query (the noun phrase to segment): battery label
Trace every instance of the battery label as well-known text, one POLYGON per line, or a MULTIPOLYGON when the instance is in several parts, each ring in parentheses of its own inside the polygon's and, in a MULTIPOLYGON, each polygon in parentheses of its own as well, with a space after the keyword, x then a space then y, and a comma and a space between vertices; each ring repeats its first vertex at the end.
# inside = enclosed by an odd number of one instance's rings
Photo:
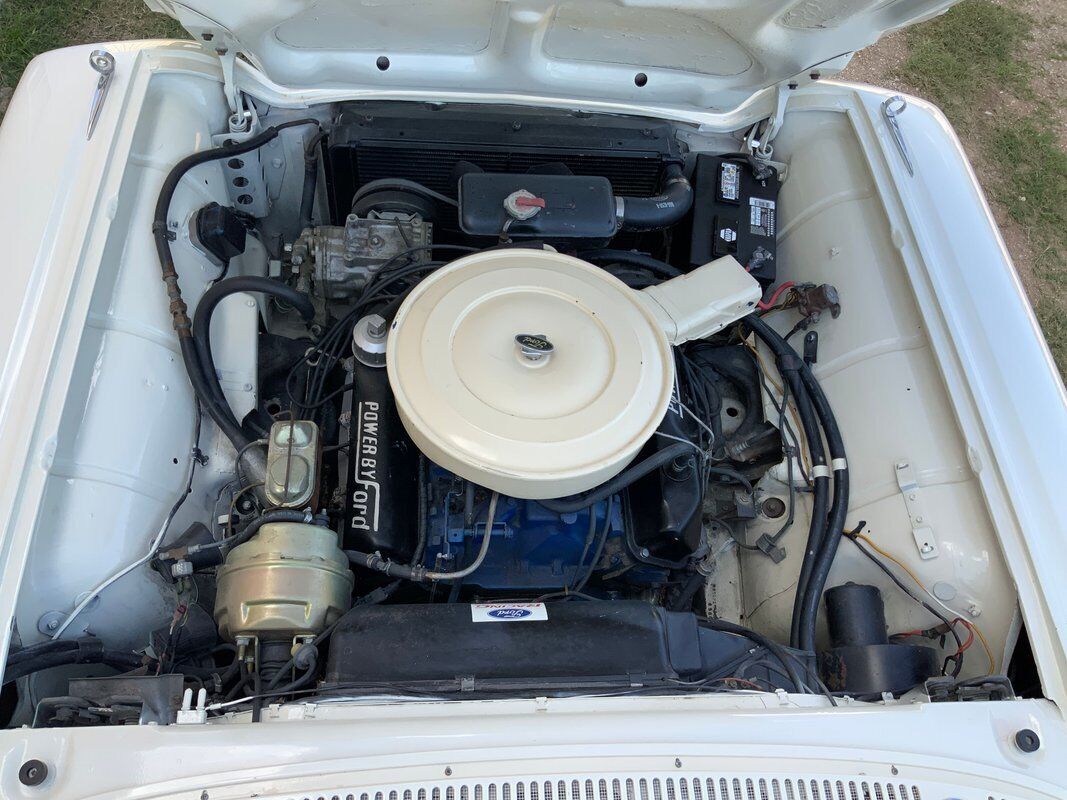
POLYGON ((776 233, 776 205, 774 201, 757 198, 750 198, 750 232, 755 235, 773 237, 776 233))
POLYGON ((729 162, 722 162, 720 172, 720 196, 722 200, 737 202, 740 197, 740 188, 741 170, 740 165, 729 162))

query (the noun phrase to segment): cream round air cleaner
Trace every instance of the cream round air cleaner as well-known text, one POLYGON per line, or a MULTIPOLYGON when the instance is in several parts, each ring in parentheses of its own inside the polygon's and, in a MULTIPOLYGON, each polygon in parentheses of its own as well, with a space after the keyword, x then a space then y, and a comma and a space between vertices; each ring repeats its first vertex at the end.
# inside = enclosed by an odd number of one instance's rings
POLYGON ((593 488, 621 471, 652 435, 666 412, 673 386, 673 360, 667 336, 640 296, 607 272, 578 259, 553 252, 519 248, 488 251, 460 259, 419 282, 393 320, 387 347, 388 375, 402 421, 417 446, 434 462, 480 485, 516 498, 539 499, 565 496, 593 488))

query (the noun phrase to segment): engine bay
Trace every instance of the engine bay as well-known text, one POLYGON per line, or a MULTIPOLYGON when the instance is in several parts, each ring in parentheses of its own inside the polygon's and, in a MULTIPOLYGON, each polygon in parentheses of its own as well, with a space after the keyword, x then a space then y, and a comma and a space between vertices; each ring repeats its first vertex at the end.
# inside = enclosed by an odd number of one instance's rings
MULTIPOLYGON (((140 647, 115 646, 85 622, 103 586, 21 636, 8 661, 5 688, 10 720, 39 727, 208 721, 314 698, 395 697, 457 699, 602 693, 781 692, 820 695, 829 703, 1013 697, 1012 686, 973 609, 965 618, 943 580, 929 589, 850 512, 851 451, 838 419, 855 420, 819 382, 820 339, 848 314, 851 299, 832 275, 810 280, 788 260, 782 197, 805 166, 757 148, 701 149, 672 125, 640 118, 525 109, 396 103, 345 103, 305 118, 264 116, 258 130, 234 133, 178 162, 162 184, 151 225, 181 359, 195 398, 196 431, 188 482, 142 565, 172 613, 164 624, 134 633, 140 647), (171 203, 180 186, 208 164, 222 171, 231 202, 211 200, 176 220, 171 203), (232 310, 244 302, 255 309, 252 383, 234 379, 232 310), (195 259, 209 276, 200 297, 182 290, 195 259), (262 189, 270 157, 296 177, 262 189), (210 497, 211 514, 180 512, 188 495, 210 497), (844 549, 867 571, 840 566, 844 549), (774 620, 757 615, 773 599, 774 620)), ((920 561, 939 546, 914 509, 909 464, 892 454, 898 493, 865 497, 904 503, 920 561)))

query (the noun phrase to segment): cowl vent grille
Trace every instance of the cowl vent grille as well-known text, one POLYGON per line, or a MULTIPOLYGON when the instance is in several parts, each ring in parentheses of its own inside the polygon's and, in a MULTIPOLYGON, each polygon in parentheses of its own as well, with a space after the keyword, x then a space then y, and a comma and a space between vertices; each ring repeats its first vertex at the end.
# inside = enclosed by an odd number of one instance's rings
POLYGON ((862 779, 845 779, 786 777, 760 778, 740 776, 645 778, 638 777, 596 778, 591 777, 547 780, 521 780, 382 787, 329 795, 289 795, 286 800, 924 800, 919 787, 915 785, 862 779))

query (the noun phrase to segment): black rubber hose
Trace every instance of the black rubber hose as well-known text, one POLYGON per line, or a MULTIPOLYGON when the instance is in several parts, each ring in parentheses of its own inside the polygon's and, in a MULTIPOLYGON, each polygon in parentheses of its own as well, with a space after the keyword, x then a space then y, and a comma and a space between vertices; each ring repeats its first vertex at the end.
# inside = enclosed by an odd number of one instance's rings
MULTIPOLYGON (((397 580, 387 585, 376 588, 366 595, 356 600, 352 605, 352 609, 365 605, 381 603, 389 599, 401 585, 401 581, 397 580)), ((298 651, 304 647, 314 648, 326 641, 349 612, 347 612, 329 625, 309 643, 301 647, 298 651)), ((267 686, 267 691, 272 691, 286 674, 290 673, 296 663, 297 656, 295 653, 282 667, 267 686)), ((315 660, 317 664, 318 656, 316 650, 315 660)))
POLYGON ((717 631, 729 633, 744 637, 763 647, 768 651, 780 662, 793 685, 796 692, 801 693, 805 685, 797 669, 797 665, 793 658, 776 642, 760 633, 724 620, 718 619, 700 618, 699 624, 717 631))
POLYGON ((587 261, 629 265, 644 268, 665 279, 676 277, 682 274, 681 270, 668 263, 643 253, 625 250, 608 248, 600 248, 580 252, 578 256, 587 261))
POLYGON ((235 547, 251 539, 265 525, 278 522, 285 523, 309 523, 309 517, 307 512, 290 509, 280 509, 265 512, 253 520, 239 533, 229 538, 199 546, 196 550, 198 552, 212 548, 218 548, 225 547, 231 550, 235 547))
POLYGON ((4 674, 4 685, 31 674, 55 667, 82 663, 87 664, 103 664, 122 671, 128 671, 142 666, 144 662, 141 656, 131 653, 98 649, 86 653, 81 647, 71 650, 51 652, 13 664, 9 662, 4 674))
POLYGON ((298 690, 313 682, 317 676, 318 668, 317 659, 313 657, 310 661, 310 663, 302 675, 291 682, 272 690, 270 686, 267 687, 268 691, 284 694, 298 690))
POLYGON ((754 493, 754 488, 750 480, 736 470, 732 468, 724 466, 710 466, 705 469, 706 474, 713 475, 727 478, 742 485, 749 494, 754 493))
POLYGON ((228 404, 220 404, 213 388, 217 383, 217 379, 209 380, 201 367, 194 338, 179 338, 180 351, 193 391, 201 406, 232 444, 235 450, 240 451, 256 439, 247 435, 236 421, 232 411, 228 404))
MULTIPOLYGON (((830 452, 833 479, 833 496, 824 528, 817 540, 810 541, 798 585, 797 602, 794 607, 793 631, 797 648, 814 651, 818 611, 827 579, 843 533, 848 508, 850 483, 844 444, 838 425, 827 398, 809 366, 794 353, 792 363, 797 365, 796 372, 804 392, 797 395, 797 410, 807 407, 802 413, 816 416, 830 452)), ((821 498, 817 494, 813 517, 824 515, 827 501, 824 492, 821 498)), ((829 482, 827 477, 816 477, 816 484, 829 482)))
POLYGON ((7 664, 9 669, 13 666, 20 663, 54 653, 78 649, 79 645, 77 640, 71 639, 51 639, 15 650, 9 653, 7 664))
POLYGON ((206 379, 192 336, 192 321, 188 315, 188 308, 182 296, 170 244, 173 233, 168 229, 167 219, 173 196, 180 182, 189 171, 202 164, 251 152, 276 138, 281 130, 299 125, 320 124, 315 119, 299 119, 273 126, 242 142, 229 144, 192 154, 179 161, 167 175, 159 193, 153 217, 152 230, 162 275, 170 302, 169 306, 173 327, 178 337, 182 358, 194 392, 205 410, 236 448, 246 445, 250 440, 229 418, 233 415, 218 403, 211 390, 211 384, 206 379))
POLYGON ((407 565, 392 561, 375 553, 367 553, 351 550, 344 550, 345 554, 351 563, 369 570, 380 572, 390 577, 416 582, 425 580, 424 575, 425 569, 419 565, 407 565))
POLYGON ((201 368, 216 404, 227 413, 233 426, 240 427, 222 391, 214 366, 210 340, 210 326, 213 313, 220 302, 232 294, 244 292, 262 293, 275 297, 291 305, 300 313, 307 323, 314 318, 314 306, 308 296, 272 278, 256 276, 237 276, 220 281, 209 288, 199 300, 193 319, 193 335, 201 368))
POLYGON ((679 165, 673 164, 666 168, 664 178, 664 191, 660 194, 649 198, 616 197, 617 204, 621 205, 621 229, 629 231, 647 231, 667 228, 682 220, 692 207, 693 199, 693 191, 689 181, 685 178, 679 165))
POLYGON ((671 610, 677 612, 691 611, 693 600, 697 592, 705 583, 707 579, 704 575, 698 572, 694 572, 686 581, 678 595, 671 604, 671 610))
MULTIPOLYGON (((781 335, 756 315, 751 315, 743 320, 746 327, 762 340, 775 356, 779 371, 794 397, 811 456, 814 472, 825 472, 827 465, 819 421, 813 408, 805 381, 801 377, 802 371, 811 369, 781 335)), ((793 611, 790 642, 793 647, 802 648, 801 623, 806 599, 812 587, 811 580, 828 527, 827 511, 829 504, 830 478, 826 475, 815 475, 813 482, 813 507, 805 554, 802 562, 793 611)))
POLYGON ((321 130, 310 138, 305 149, 304 164, 304 177, 299 215, 299 222, 301 231, 311 226, 315 195, 317 186, 318 169, 317 148, 325 135, 325 131, 321 130))
POLYGON ((838 424, 825 394, 811 370, 807 368, 800 375, 811 396, 815 411, 822 425, 831 457, 834 480, 833 497, 825 534, 812 568, 800 617, 800 642, 802 649, 814 650, 818 612, 824 589, 845 528, 849 502, 850 479, 843 439, 838 424))
POLYGON ((678 442, 664 448, 633 465, 598 487, 586 493, 570 497, 554 499, 543 499, 535 501, 544 507, 559 514, 572 513, 585 509, 617 493, 653 471, 666 465, 683 455, 689 455, 694 452, 695 446, 684 442, 678 442))
MULTIPOLYGON (((806 596, 812 571, 820 549, 825 538, 827 515, 830 503, 830 478, 824 474, 813 477, 813 501, 809 534, 805 547, 805 553, 800 570, 791 621, 791 644, 795 647, 800 647, 800 623, 803 600, 806 596), (817 531, 815 522, 820 523, 817 531)), ((822 436, 810 399, 806 393, 796 393, 794 385, 790 384, 790 390, 795 396, 795 404, 807 440, 817 442, 817 449, 820 459, 818 463, 825 466, 822 436)))
POLYGON ((302 193, 299 211, 299 224, 301 232, 311 227, 311 218, 313 211, 317 180, 317 163, 305 163, 305 168, 302 193))

